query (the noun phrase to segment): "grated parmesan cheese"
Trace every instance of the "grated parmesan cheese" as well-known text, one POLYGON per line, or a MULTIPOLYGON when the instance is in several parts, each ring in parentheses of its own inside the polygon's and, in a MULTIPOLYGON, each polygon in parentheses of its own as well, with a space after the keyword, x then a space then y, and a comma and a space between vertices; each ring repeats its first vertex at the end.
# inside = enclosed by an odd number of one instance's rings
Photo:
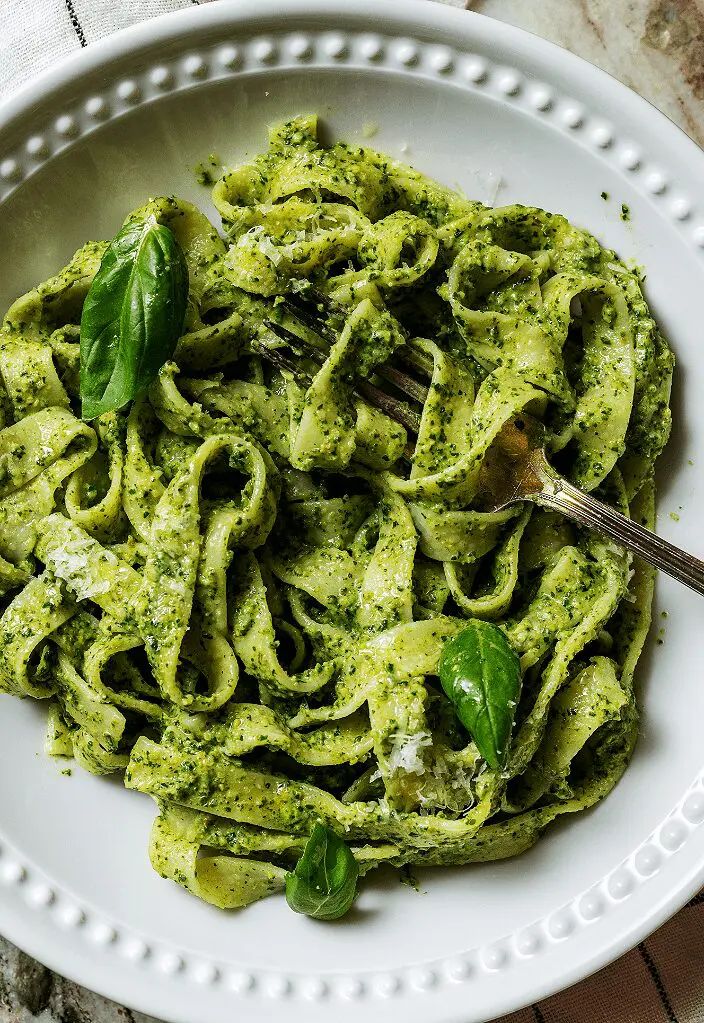
POLYGON ((269 235, 266 234, 263 227, 259 225, 250 230, 245 237, 252 239, 256 239, 256 247, 274 266, 278 266, 282 261, 284 257, 279 248, 273 242, 269 235))
POLYGON ((394 744, 387 761, 389 773, 400 771, 421 775, 425 773, 425 768, 420 751, 425 747, 432 745, 432 738, 428 732, 419 732, 412 735, 398 734, 394 737, 394 744))
POLYGON ((499 194, 505 183, 503 177, 491 173, 489 174, 488 195, 488 206, 495 207, 499 194))
POLYGON ((87 537, 75 541, 63 549, 58 549, 50 554, 46 559, 47 566, 55 575, 66 583, 77 600, 90 599, 108 591, 112 585, 102 570, 115 570, 119 564, 117 557, 109 551, 103 550, 99 557, 90 564, 89 559, 98 545, 87 537))

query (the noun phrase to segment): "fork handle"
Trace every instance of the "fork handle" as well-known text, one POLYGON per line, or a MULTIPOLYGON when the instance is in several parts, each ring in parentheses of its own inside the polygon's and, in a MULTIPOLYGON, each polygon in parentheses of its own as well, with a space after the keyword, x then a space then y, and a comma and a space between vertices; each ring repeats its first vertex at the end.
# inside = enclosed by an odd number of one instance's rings
POLYGON ((631 550, 644 560, 704 596, 704 562, 672 544, 588 494, 580 490, 551 471, 543 476, 544 489, 531 497, 536 503, 560 512, 569 518, 600 533, 605 535, 631 550))

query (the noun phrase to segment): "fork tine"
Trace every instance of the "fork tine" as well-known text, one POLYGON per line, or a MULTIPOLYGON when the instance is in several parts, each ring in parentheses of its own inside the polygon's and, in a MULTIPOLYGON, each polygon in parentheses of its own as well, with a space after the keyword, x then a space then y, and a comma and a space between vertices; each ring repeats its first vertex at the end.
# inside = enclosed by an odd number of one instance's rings
POLYGON ((337 340, 337 336, 333 330, 318 316, 317 316, 302 303, 296 302, 290 296, 282 303, 281 308, 300 321, 302 325, 332 344, 337 340))
POLYGON ((419 431, 421 418, 419 414, 403 402, 399 401, 369 382, 365 381, 356 381, 355 390, 371 404, 402 425, 413 434, 417 435, 419 431))
POLYGON ((421 404, 425 404, 429 391, 428 387, 420 383, 413 378, 389 364, 383 364, 375 367, 375 372, 384 379, 396 386, 401 391, 421 404))
MULTIPOLYGON (((405 403, 398 400, 367 381, 357 381, 354 386, 356 393, 367 400, 371 405, 379 409, 416 435, 420 427, 420 415, 405 403)), ((304 350, 320 366, 324 361, 323 356, 315 348, 309 340, 299 337, 281 325, 270 321, 266 321, 267 328, 280 340, 304 350)), ((272 349, 259 345, 258 350, 262 356, 268 359, 280 368, 286 369, 294 375, 302 373, 295 362, 279 349, 272 349)), ((417 387, 422 387, 414 381, 417 387)))
POLYGON ((313 304, 319 313, 322 310, 329 315, 336 314, 346 316, 349 310, 341 304, 333 299, 318 288, 312 286, 303 291, 299 292, 296 297, 301 304, 313 304))
MULTIPOLYGON (((337 335, 321 317, 321 310, 327 315, 346 315, 349 311, 334 301, 318 289, 311 287, 305 292, 298 293, 296 296, 288 295, 282 306, 288 313, 298 319, 306 327, 332 343, 337 340, 337 335)), ((418 370, 430 380, 434 368, 432 359, 420 352, 410 349, 404 349, 394 355, 400 363, 412 369, 418 370)), ((400 388, 410 394, 410 389, 400 388)), ((425 401, 424 396, 416 400, 425 401)))
POLYGON ((398 361, 409 368, 420 371, 428 380, 432 379, 434 368, 434 364, 432 358, 417 350, 407 346, 398 352, 398 361))
POLYGON ((310 384, 310 378, 296 363, 296 362, 279 349, 274 349, 261 346, 257 346, 257 353, 271 363, 280 370, 285 370, 291 373, 296 381, 300 383, 307 388, 310 384))
POLYGON ((322 365, 324 361, 324 356, 308 339, 301 337, 283 325, 268 319, 265 323, 266 327, 280 340, 296 351, 306 350, 310 355, 318 364, 322 365))
MULTIPOLYGON (((399 390, 422 405, 426 400, 429 389, 411 377, 392 366, 385 364, 375 367, 375 372, 384 379, 396 386, 399 390)), ((295 350, 303 349, 320 364, 324 361, 321 354, 309 340, 294 333, 281 324, 268 320, 265 325, 281 340, 287 343, 295 350)), ((393 400, 393 396, 387 396, 393 400)))
MULTIPOLYGON (((381 377, 391 383, 406 395, 422 404, 426 401, 428 394, 428 388, 409 375, 389 364, 382 364, 374 368, 375 372, 381 377)), ((266 325, 281 340, 295 348, 306 347, 311 353, 316 350, 316 346, 312 345, 309 339, 299 336, 282 324, 269 320, 266 325)), ((304 324, 313 333, 320 338, 323 345, 323 324, 319 325, 321 329, 317 332, 311 324, 315 322, 311 316, 306 318, 310 321, 304 324)), ((333 340, 338 340, 329 329, 325 327, 325 339, 332 336, 333 340)))
MULTIPOLYGON (((412 432, 417 434, 419 426, 419 417, 409 409, 393 399, 372 385, 364 384, 356 390, 373 406, 378 408, 412 432)), ((307 387, 310 385, 310 379, 297 365, 294 360, 290 359, 279 349, 272 349, 262 346, 257 349, 259 354, 279 369, 290 372, 298 382, 307 387)), ((408 462, 412 463, 415 447, 414 443, 410 441, 405 445, 402 457, 408 462)))

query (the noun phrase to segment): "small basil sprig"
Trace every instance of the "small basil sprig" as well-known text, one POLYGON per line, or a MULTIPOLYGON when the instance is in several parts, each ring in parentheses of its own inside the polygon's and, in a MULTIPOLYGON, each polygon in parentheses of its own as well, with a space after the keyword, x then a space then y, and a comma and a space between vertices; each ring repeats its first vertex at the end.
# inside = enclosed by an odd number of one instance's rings
POLYGON ((479 751, 491 768, 499 770, 504 767, 521 687, 520 663, 517 655, 500 629, 492 624, 474 618, 464 630, 444 644, 440 658, 439 673, 442 687, 452 702, 459 719, 473 737, 479 751))
POLYGON ((316 823, 296 867, 286 876, 286 898, 289 906, 296 912, 321 920, 336 920, 349 910, 355 897, 359 871, 357 863, 348 845, 323 823, 316 823))
POLYGON ((88 421, 105 412, 121 408, 152 382, 163 364, 171 357, 183 327, 188 295, 188 271, 182 249, 169 228, 157 222, 154 216, 126 223, 108 246, 84 303, 80 329, 80 390, 83 418, 88 421))

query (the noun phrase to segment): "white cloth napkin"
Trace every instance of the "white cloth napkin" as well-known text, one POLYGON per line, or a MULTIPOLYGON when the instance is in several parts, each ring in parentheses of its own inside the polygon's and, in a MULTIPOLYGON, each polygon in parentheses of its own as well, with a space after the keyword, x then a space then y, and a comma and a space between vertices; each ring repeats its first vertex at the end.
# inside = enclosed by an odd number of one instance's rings
MULTIPOLYGON (((591 978, 561 994, 503 1019, 500 1023, 704 1023, 704 894, 633 952, 591 978)), ((120 29, 161 14, 210 2, 206 0, 0 0, 0 98, 66 55, 120 29)), ((466 0, 439 0, 463 9, 466 0)), ((585 0, 563 0, 581 7, 585 0)))
MULTIPOLYGON (((64 56, 118 30, 167 12, 205 4, 209 0, 0 0, 0 97, 8 94, 26 81, 64 56)), ((465 4, 464 0, 439 0, 450 5, 463 8, 465 4)))

